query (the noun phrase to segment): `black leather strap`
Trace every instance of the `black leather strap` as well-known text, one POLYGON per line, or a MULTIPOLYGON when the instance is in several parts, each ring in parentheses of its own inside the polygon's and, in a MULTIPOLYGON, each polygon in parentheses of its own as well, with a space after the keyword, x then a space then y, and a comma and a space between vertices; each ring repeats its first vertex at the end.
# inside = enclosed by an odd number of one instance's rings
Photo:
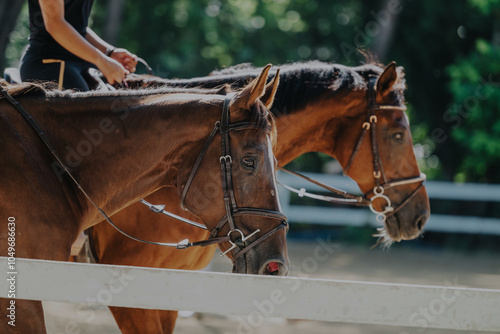
POLYGON ((215 125, 204 144, 200 153, 197 158, 189 176, 183 188, 180 201, 180 205, 183 210, 188 211, 184 204, 185 203, 185 199, 190 188, 191 184, 208 149, 212 141, 216 134, 220 129, 220 123, 218 120, 215 125))

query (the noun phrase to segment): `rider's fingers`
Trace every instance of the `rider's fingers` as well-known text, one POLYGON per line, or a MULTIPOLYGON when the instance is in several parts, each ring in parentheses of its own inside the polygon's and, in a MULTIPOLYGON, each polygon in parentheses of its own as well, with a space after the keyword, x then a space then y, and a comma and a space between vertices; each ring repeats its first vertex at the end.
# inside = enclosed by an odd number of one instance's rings
POLYGON ((131 57, 127 57, 125 60, 126 63, 130 65, 131 64, 135 66, 137 63, 138 62, 137 59, 131 57))

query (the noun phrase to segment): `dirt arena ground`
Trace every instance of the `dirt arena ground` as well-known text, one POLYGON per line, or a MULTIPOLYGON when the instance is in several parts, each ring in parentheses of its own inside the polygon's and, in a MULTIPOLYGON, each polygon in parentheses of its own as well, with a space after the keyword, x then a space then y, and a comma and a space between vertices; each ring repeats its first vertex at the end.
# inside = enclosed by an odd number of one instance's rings
MULTIPOLYGON (((334 251, 328 259, 314 262, 314 249, 319 245, 318 241, 312 242, 289 241, 289 255, 291 263, 296 267, 291 267, 291 275, 315 278, 329 278, 333 279, 435 285, 456 284, 467 287, 500 289, 500 254, 483 253, 479 252, 469 253, 425 249, 402 245, 387 251, 379 249, 371 250, 365 247, 343 246, 339 244, 330 244, 334 251)), ((276 319, 270 318, 261 326, 252 330, 256 334, 296 334, 301 333, 320 334, 325 333, 358 334, 366 333, 373 334, 439 334, 466 333, 456 331, 352 324, 311 321, 276 319)), ((47 332, 58 334, 68 332, 67 324, 72 320, 77 324, 77 328, 71 328, 71 333, 90 334, 111 334, 120 333, 110 312, 104 306, 92 322, 85 322, 78 315, 76 305, 51 302, 45 302, 47 332)), ((178 319, 175 334, 182 334, 220 334, 238 333, 238 318, 211 314, 198 314, 190 315, 187 311, 185 316, 178 319)), ((208 270, 224 272, 230 271, 230 262, 225 258, 221 258, 216 254, 208 270)))

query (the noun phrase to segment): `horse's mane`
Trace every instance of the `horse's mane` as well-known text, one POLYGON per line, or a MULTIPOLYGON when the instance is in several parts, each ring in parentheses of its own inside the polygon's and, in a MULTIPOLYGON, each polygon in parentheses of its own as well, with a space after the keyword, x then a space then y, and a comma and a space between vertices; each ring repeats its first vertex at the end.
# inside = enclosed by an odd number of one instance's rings
MULTIPOLYGON (((344 65, 315 61, 299 62, 276 66, 280 68, 280 81, 273 109, 284 110, 286 105, 288 113, 302 108, 312 101, 316 100, 325 95, 334 95, 355 90, 366 90, 369 77, 373 75, 378 76, 383 72, 383 68, 375 63, 369 63, 355 67, 349 67, 344 65)), ((257 68, 250 64, 246 63, 210 73, 215 77, 223 77, 225 82, 238 82, 243 77, 256 75, 261 69, 257 68)), ((404 100, 405 80, 402 68, 398 68, 398 80, 394 86, 394 89, 389 98, 391 104, 403 104, 404 100)))
MULTIPOLYGON (((9 84, 5 79, 0 79, 0 86, 10 95, 14 97, 23 95, 40 96, 46 96, 47 92, 57 89, 57 85, 51 82, 44 82, 36 83, 26 82, 14 84, 9 84)), ((5 97, 2 95, 0 95, 0 99, 3 99, 5 97)))
POLYGON ((89 97, 144 97, 162 94, 196 94, 205 95, 209 94, 220 95, 224 95, 231 89, 222 85, 219 87, 208 89, 201 87, 163 87, 159 88, 127 89, 121 89, 113 91, 93 91, 81 92, 73 90, 59 90, 57 84, 50 82, 26 82, 11 84, 0 78, 0 84, 12 97, 25 95, 32 96, 42 96, 50 98, 65 98, 74 99, 89 97))
MULTIPOLYGON (((199 87, 192 88, 178 87, 146 88, 142 89, 107 91, 99 91, 79 92, 71 90, 58 90, 57 84, 50 82, 26 82, 15 84, 11 84, 0 78, 0 85, 13 97, 27 96, 31 97, 76 99, 80 98, 97 97, 109 98, 116 97, 133 97, 138 98, 164 94, 173 94, 224 95, 233 90, 226 85, 211 89, 207 89, 199 87)), ((251 121, 257 124, 257 126, 266 129, 270 127, 274 144, 276 137, 276 128, 272 114, 266 108, 261 106, 252 108, 251 121)), ((0 94, 0 100, 5 97, 0 94)))

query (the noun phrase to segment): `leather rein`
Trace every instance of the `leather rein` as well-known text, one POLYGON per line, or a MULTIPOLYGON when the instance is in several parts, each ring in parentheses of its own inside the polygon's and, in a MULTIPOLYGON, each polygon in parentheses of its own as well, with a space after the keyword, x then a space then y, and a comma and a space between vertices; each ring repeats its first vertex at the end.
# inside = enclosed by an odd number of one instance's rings
POLYGON ((343 190, 334 188, 312 179, 299 173, 290 171, 284 168, 282 170, 293 175, 304 179, 342 197, 335 197, 319 195, 306 192, 304 188, 298 189, 279 183, 285 188, 299 195, 332 203, 343 204, 347 204, 359 206, 368 206, 375 215, 378 222, 383 223, 386 219, 400 210, 407 205, 423 186, 423 183, 426 179, 426 175, 422 173, 418 176, 388 181, 384 172, 380 157, 377 141, 376 129, 377 119, 376 112, 386 110, 398 110, 405 111, 407 107, 403 106, 381 105, 376 104, 376 98, 375 84, 378 77, 370 76, 368 83, 368 105, 366 121, 362 125, 362 131, 352 153, 344 170, 344 175, 346 176, 356 156, 367 133, 370 132, 373 157, 373 175, 375 182, 374 188, 370 191, 362 195, 352 195, 343 190), (390 198, 384 194, 386 189, 419 182, 421 183, 418 187, 397 206, 393 207, 390 198), (373 203, 378 197, 384 200, 388 203, 382 211, 378 211, 374 208, 373 203), (372 197, 367 197, 373 193, 372 197))
MULTIPOLYGON (((177 243, 166 243, 143 240, 128 234, 115 225, 109 217, 91 198, 76 179, 55 150, 43 131, 26 110, 0 84, 0 92, 24 118, 37 134, 64 171, 87 199, 98 211, 109 224, 122 234, 136 241, 156 245, 184 249, 195 246, 206 246, 218 243, 228 242, 232 245, 223 255, 234 249, 239 248, 233 257, 232 262, 252 248, 283 228, 288 228, 287 217, 280 212, 266 209, 237 207, 232 182, 231 154, 229 138, 229 132, 251 128, 259 128, 256 123, 244 122, 229 124, 229 105, 236 92, 226 95, 223 106, 221 120, 217 122, 204 145, 183 190, 181 202, 184 209, 184 201, 192 181, 204 156, 217 132, 221 133, 221 174, 226 214, 219 222, 210 235, 209 239, 190 243, 188 238, 177 243), (251 243, 245 242, 250 238, 261 230, 259 228, 245 237, 241 230, 236 228, 234 221, 234 216, 250 215, 276 219, 280 221, 278 225, 251 243), (226 236, 217 236, 219 232, 228 221, 231 229, 226 236), (233 240, 232 235, 235 231, 239 233, 233 240)), ((163 210, 164 205, 153 205, 142 199, 140 202, 150 207, 152 211, 165 214, 173 218, 203 229, 208 229, 203 225, 163 210)))

